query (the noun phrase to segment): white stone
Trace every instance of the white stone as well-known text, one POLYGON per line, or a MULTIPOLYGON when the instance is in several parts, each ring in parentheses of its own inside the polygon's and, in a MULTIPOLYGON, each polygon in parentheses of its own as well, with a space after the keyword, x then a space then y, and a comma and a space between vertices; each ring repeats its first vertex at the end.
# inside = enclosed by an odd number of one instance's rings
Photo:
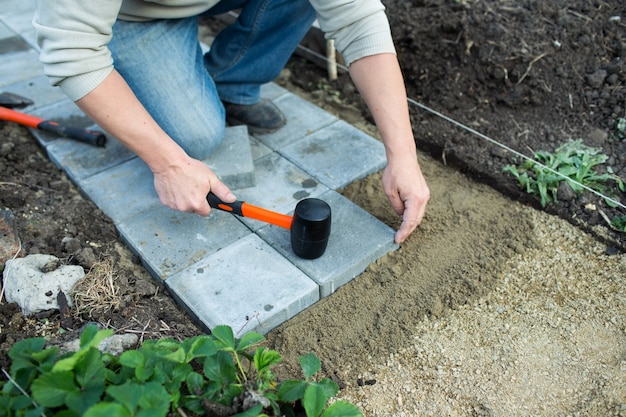
POLYGON ((57 294, 62 290, 68 297, 68 304, 71 305, 70 292, 76 282, 85 276, 84 270, 81 266, 63 265, 49 272, 43 272, 42 269, 46 264, 58 262, 58 258, 51 255, 39 254, 33 254, 25 257, 7 261, 3 276, 3 285, 6 301, 17 303, 25 316, 38 312, 51 309, 58 309, 57 294))

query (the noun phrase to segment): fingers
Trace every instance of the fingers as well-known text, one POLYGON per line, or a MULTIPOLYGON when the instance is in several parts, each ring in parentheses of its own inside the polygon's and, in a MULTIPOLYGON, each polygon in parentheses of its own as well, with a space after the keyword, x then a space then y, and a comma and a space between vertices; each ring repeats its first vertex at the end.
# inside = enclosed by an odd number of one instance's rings
POLYGON ((402 223, 395 235, 395 242, 399 244, 405 241, 421 222, 423 218, 425 205, 419 205, 414 198, 403 203, 404 209, 401 213, 402 215, 402 223))

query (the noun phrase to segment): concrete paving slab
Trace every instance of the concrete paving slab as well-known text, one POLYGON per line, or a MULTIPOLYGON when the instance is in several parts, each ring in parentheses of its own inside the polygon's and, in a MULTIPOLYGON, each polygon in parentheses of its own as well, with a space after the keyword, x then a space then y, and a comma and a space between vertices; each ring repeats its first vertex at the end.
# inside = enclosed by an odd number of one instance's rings
POLYGON ((328 296, 363 272, 367 266, 388 252, 396 250, 398 246, 394 241, 394 231, 389 227, 364 210, 335 191, 331 190, 319 197, 330 205, 332 218, 331 233, 326 251, 320 258, 311 260, 299 258, 292 251, 290 241, 285 239, 283 230, 275 226, 267 225, 256 233, 305 273, 319 285, 321 298, 328 296))
MULTIPOLYGON (((255 161, 257 185, 251 188, 240 189, 235 192, 238 199, 263 208, 281 213, 287 213, 292 212, 299 199, 318 196, 329 189, 315 179, 276 153, 272 153, 255 161)), ((245 223, 255 231, 265 224, 255 220, 243 219, 245 223)))
POLYGON ((249 136, 250 142, 252 157, 254 161, 272 153, 273 152, 270 148, 265 145, 258 139, 252 136, 249 136))
MULTIPOLYGON (((63 138, 55 140, 48 145, 46 149, 51 160, 54 163, 61 169, 65 171, 68 176, 74 183, 79 184, 85 179, 127 161, 136 158, 136 155, 113 137, 105 133, 107 139, 106 148, 96 147, 86 144, 63 138)), ((98 126, 92 126, 91 130, 97 130, 98 126)))
POLYGON ((0 55, 2 55, 2 70, 0 73, 0 89, 5 86, 33 78, 43 75, 43 69, 39 62, 38 55, 36 52, 29 48, 27 43, 20 38, 15 36, 15 37, 6 38, 0 41, 0 55))
POLYGON ((146 164, 140 158, 134 158, 128 161, 110 168, 105 171, 78 181, 78 185, 87 196, 109 217, 117 224, 121 223, 127 219, 161 204, 154 188, 153 175, 146 164))
POLYGON ((335 116, 327 112, 297 96, 294 94, 291 93, 281 96, 273 101, 277 106, 285 115, 287 121, 286 125, 277 131, 269 134, 259 135, 252 135, 258 138, 267 146, 276 151, 280 150, 287 146, 320 129, 338 120, 335 116))
POLYGON ((35 30, 32 22, 34 15, 34 8, 26 8, 28 9, 15 10, 3 19, 6 25, 23 38, 32 48, 37 50, 38 48, 35 41, 35 30))
POLYGON ((204 161, 223 182, 233 190, 243 188, 252 187, 256 185, 255 170, 247 126, 235 126, 233 127, 227 127, 225 137, 219 147, 204 161))
POLYGON ((291 94, 288 90, 282 87, 275 83, 266 83, 261 86, 261 91, 260 93, 262 98, 274 101, 283 96, 291 94))
POLYGON ((42 75, 37 77, 25 80, 0 88, 0 92, 8 92, 20 95, 33 101, 33 104, 16 110, 26 113, 30 113, 37 109, 45 107, 54 103, 68 99, 59 88, 51 86, 47 77, 42 75))
POLYGON ((214 210, 209 217, 204 217, 172 210, 161 205, 146 211, 130 217, 117 226, 122 238, 127 244, 140 258, 151 275, 158 280, 164 280, 193 264, 227 247, 234 242, 250 234, 250 230, 230 214, 214 210))
POLYGON ((280 150, 281 154, 308 173, 319 180, 331 189, 340 189, 349 184, 381 169, 386 165, 386 158, 384 146, 381 142, 375 139, 343 121, 339 120, 280 150))
POLYGON ((7 38, 13 37, 17 34, 7 26, 4 22, 0 16, 0 41, 1 41, 7 38))
POLYGON ((166 280, 166 284, 175 298, 207 329, 211 329, 218 325, 229 325, 239 338, 250 330, 264 334, 313 304, 319 299, 319 287, 301 271, 279 254, 256 235, 249 235, 224 249, 191 266, 166 280))

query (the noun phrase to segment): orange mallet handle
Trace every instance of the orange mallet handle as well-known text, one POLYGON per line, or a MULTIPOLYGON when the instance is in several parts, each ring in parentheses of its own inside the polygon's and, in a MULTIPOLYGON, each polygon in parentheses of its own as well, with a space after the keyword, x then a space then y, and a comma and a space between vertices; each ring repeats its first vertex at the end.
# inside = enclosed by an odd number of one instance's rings
POLYGON ((278 213, 249 204, 241 201, 237 201, 233 203, 226 203, 221 200, 211 192, 206 196, 210 206, 217 209, 235 214, 244 217, 250 218, 272 224, 283 228, 290 229, 293 218, 287 215, 278 213))
POLYGON ((50 132, 65 137, 99 147, 104 147, 106 143, 106 138, 104 134, 98 131, 65 126, 53 121, 50 121, 30 115, 12 110, 8 108, 0 106, 0 120, 5 120, 41 130, 50 132))

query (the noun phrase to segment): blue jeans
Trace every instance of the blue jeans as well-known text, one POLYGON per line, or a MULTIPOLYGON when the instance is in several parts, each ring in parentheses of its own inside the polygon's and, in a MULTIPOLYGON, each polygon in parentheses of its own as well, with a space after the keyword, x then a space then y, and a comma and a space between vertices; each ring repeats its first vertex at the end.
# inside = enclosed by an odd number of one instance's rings
POLYGON ((140 101, 165 132, 191 156, 203 160, 217 147, 224 137, 225 119, 222 101, 240 104, 254 104, 260 100, 260 86, 276 78, 315 18, 315 14, 308 0, 223 0, 202 15, 217 15, 233 9, 241 9, 237 20, 218 34, 208 53, 203 56, 198 40, 198 17, 140 22, 117 21, 113 28, 113 36, 109 45, 117 71, 122 75, 140 101))

